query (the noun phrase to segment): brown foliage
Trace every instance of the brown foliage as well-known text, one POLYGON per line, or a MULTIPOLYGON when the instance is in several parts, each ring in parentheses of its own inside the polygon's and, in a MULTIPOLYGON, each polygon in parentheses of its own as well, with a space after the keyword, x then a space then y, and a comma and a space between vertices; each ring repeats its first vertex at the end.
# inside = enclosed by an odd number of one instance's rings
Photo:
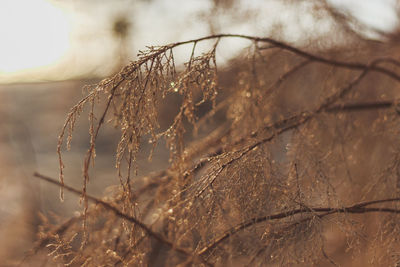
POLYGON ((291 266, 365 264, 387 266, 399 263, 399 157, 398 85, 400 81, 398 50, 390 44, 357 43, 357 51, 342 50, 319 52, 297 48, 273 39, 231 34, 222 34, 158 47, 151 47, 139 54, 139 58, 125 67, 116 75, 88 88, 88 95, 71 109, 59 139, 60 183, 40 174, 36 176, 81 195, 85 203, 84 214, 55 227, 46 226, 42 240, 36 247, 37 252, 47 246, 53 259, 66 265, 95 266, 187 266, 264 266, 268 265, 291 266), (96 154, 96 140, 107 121, 111 123, 122 132, 116 151, 116 166, 120 185, 111 196, 99 199, 87 194, 90 170, 96 154), (64 184, 61 152, 65 136, 69 146, 77 117, 87 105, 89 111, 90 131, 90 146, 84 160, 82 192, 64 184), (135 162, 142 147, 149 143, 155 148, 164 139, 170 154, 168 169, 141 177, 136 176, 135 162), (236 59, 217 71, 216 52, 224 38, 247 39, 251 45, 243 57, 236 59), (174 49, 184 45, 192 47, 190 56, 182 69, 175 67, 174 49), (177 105, 176 112, 168 127, 160 127, 160 120, 166 116, 161 111, 168 105, 177 105), (207 40, 215 41, 207 53, 197 54, 196 45, 207 40), (171 101, 170 95, 179 97, 171 101))

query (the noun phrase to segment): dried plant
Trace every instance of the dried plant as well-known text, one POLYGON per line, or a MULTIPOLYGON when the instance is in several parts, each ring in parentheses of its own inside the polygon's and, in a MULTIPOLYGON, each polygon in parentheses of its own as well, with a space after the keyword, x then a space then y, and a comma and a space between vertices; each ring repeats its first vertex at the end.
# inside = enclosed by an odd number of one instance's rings
POLYGON ((88 93, 69 113, 59 139, 60 182, 40 174, 35 176, 82 196, 85 206, 83 214, 57 226, 48 225, 34 251, 48 248, 55 261, 70 266, 273 266, 347 265, 397 266, 399 260, 399 159, 400 155, 398 93, 400 79, 398 49, 390 44, 360 43, 357 51, 317 51, 313 48, 297 48, 274 39, 232 34, 219 34, 141 51, 137 60, 124 67, 120 72, 96 85, 87 87, 88 93), (111 196, 100 199, 87 194, 90 170, 94 164, 97 137, 108 121, 122 132, 116 151, 115 167, 120 184, 111 196), (78 190, 66 185, 64 181, 62 150, 65 137, 69 148, 77 118, 86 106, 89 110, 90 145, 84 159, 83 188, 78 190), (136 174, 136 163, 142 144, 151 143, 154 148, 164 139, 170 154, 168 168, 140 178, 136 174), (217 72, 216 54, 223 40, 227 38, 247 39, 251 45, 243 57, 233 60, 217 72), (158 123, 170 95, 179 95, 178 110, 168 127, 164 129, 158 123), (190 56, 182 68, 175 66, 174 50, 181 46, 192 46, 190 56), (199 54, 196 49, 198 43, 213 40, 208 52, 199 54))

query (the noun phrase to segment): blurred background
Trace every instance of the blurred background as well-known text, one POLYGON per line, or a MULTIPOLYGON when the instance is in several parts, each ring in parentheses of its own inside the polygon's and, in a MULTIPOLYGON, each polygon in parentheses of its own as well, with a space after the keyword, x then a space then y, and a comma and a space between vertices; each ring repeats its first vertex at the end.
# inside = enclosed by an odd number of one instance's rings
MULTIPOLYGON (((66 218, 79 208, 79 198, 67 194, 64 203, 59 202, 59 189, 36 180, 31 176, 35 171, 58 178, 57 138, 69 110, 84 94, 83 85, 93 84, 117 71, 130 61, 135 60, 137 53, 149 46, 161 45, 219 33, 232 33, 272 37, 299 46, 312 46, 321 50, 339 46, 346 46, 353 38, 364 38, 382 42, 395 39, 399 25, 399 7, 396 0, 331 0, 327 1, 249 0, 118 0, 111 1, 94 0, 1 0, 0 5, 0 196, 0 261, 17 262, 31 246, 37 231, 39 212, 49 216, 66 218)), ((113 155, 119 132, 109 129, 100 136, 96 172, 88 190, 95 195, 101 195, 108 186, 116 184, 113 155)), ((88 147, 87 119, 84 113, 72 143, 72 151, 65 153, 66 183, 80 188, 83 156, 88 147)), ((216 55, 221 67, 237 56, 250 43, 239 40, 224 40, 216 55)), ((146 161, 146 156, 138 159, 139 174, 163 168, 167 163, 168 152, 161 149, 151 164, 146 161)), ((190 48, 176 51, 177 62, 183 62, 190 54, 190 48)))

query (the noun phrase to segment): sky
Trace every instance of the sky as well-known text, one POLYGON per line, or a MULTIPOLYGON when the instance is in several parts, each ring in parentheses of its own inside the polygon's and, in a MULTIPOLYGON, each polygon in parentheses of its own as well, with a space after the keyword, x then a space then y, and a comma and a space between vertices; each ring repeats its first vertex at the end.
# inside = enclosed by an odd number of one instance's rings
MULTIPOLYGON (((105 76, 114 70, 121 43, 113 39, 112 23, 115 19, 122 16, 128 18, 131 24, 131 38, 125 39, 129 59, 133 60, 138 50, 143 49, 148 45, 159 45, 204 36, 210 34, 209 17, 212 6, 210 1, 188 0, 118 0, 112 1, 90 0, 73 0, 69 1, 55 0, 2 0, 0 4, 0 55, 0 83, 11 83, 68 79, 89 76, 105 76)), ((322 19, 318 21, 308 13, 311 7, 306 2, 294 11, 285 7, 281 0, 239 0, 240 12, 223 12, 213 19, 214 31, 228 33, 241 33, 250 35, 267 36, 271 34, 271 26, 280 25, 283 29, 282 38, 288 42, 298 42, 303 35, 313 33, 315 38, 329 31, 329 21, 322 19), (302 14, 292 23, 287 22, 294 18, 293 13, 302 14), (254 14, 250 17, 245 16, 249 13, 254 14), (285 24, 292 25, 289 29, 285 24)), ((330 3, 339 9, 349 12, 362 22, 380 31, 389 31, 398 26, 398 17, 394 8, 396 0, 329 0, 330 3)), ((218 55, 224 60, 234 56, 247 44, 236 41, 226 41, 225 49, 220 50, 218 55)))
POLYGON ((394 9, 396 5, 396 0, 370 0, 366 1, 364 0, 329 0, 332 4, 338 8, 342 8, 350 12, 358 19, 362 22, 375 28, 384 31, 388 29, 392 29, 396 27, 399 22, 398 17, 394 9))
POLYGON ((68 21, 64 12, 50 3, 44 0, 2 0, 0 4, 0 34, 1 38, 0 47, 0 82, 17 73, 22 77, 25 76, 25 72, 39 67, 43 67, 51 65, 60 60, 69 48, 69 44, 70 22, 68 21))

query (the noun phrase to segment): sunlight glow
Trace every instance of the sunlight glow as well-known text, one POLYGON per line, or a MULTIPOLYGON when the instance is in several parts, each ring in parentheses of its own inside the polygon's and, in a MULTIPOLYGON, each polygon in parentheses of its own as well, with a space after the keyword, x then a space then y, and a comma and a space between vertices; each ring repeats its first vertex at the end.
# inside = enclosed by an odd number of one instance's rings
POLYGON ((69 40, 70 28, 68 19, 65 13, 50 2, 45 0, 2 0, 0 11, 0 36, 1 40, 0 47, 0 75, 40 67, 47 66, 62 58, 69 48, 69 40))

